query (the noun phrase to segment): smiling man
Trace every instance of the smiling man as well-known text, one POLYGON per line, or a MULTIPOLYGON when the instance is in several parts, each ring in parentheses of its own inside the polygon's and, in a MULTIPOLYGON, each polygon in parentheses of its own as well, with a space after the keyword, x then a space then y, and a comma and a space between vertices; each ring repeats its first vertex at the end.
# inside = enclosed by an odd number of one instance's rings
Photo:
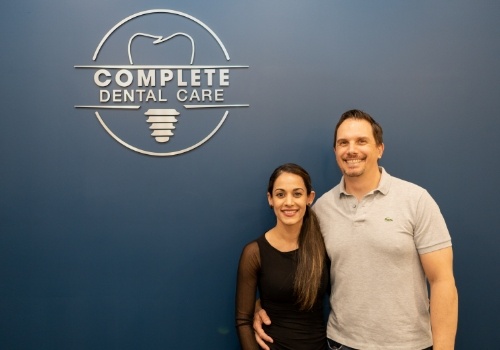
MULTIPOLYGON (((389 175, 378 163, 384 152, 382 127, 368 114, 359 110, 349 110, 342 115, 335 129, 334 148, 337 163, 343 175, 339 184, 320 198, 313 207, 319 219, 327 251, 331 261, 331 278, 330 311, 327 330, 329 349, 389 349, 394 350, 453 349, 458 319, 458 297, 453 273, 451 239, 439 207, 424 188, 389 175), (427 281, 430 287, 430 302, 427 287, 427 281)), ((270 340, 261 329, 261 322, 267 323, 271 322, 263 309, 255 314, 254 325, 258 341, 262 338, 270 340)))
MULTIPOLYGON (((337 162, 339 167, 345 178, 346 191, 355 196, 360 200, 362 196, 379 184, 381 176, 381 172, 378 166, 378 160, 382 157, 384 146, 382 136, 382 130, 378 124, 371 124, 368 120, 354 117, 348 118, 351 114, 344 114, 345 120, 343 117, 336 127, 334 148, 337 162)), ((352 115, 357 115, 358 112, 352 111, 352 115)))

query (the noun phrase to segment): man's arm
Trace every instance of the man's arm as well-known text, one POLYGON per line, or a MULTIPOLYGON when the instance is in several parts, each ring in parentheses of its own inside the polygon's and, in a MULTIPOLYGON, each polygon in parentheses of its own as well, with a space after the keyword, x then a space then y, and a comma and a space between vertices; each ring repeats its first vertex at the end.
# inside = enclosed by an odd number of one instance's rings
POLYGON ((270 350, 263 340, 263 339, 268 342, 273 343, 273 339, 266 334, 263 329, 262 326, 263 323, 267 325, 271 324, 271 321, 266 312, 260 305, 260 299, 258 299, 255 304, 255 309, 253 325, 256 340, 262 349, 266 350, 270 350))
POLYGON ((433 350, 454 349, 455 338, 457 329, 458 315, 458 296, 453 273, 453 255, 452 248, 448 247, 437 251, 420 255, 420 259, 426 276, 430 285, 430 310, 433 344, 433 350))

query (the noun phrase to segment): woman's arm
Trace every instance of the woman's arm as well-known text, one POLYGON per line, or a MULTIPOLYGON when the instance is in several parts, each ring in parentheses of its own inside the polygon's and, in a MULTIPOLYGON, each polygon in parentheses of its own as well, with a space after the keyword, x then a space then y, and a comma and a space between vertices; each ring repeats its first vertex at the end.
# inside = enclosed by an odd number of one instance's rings
POLYGON ((260 350, 255 338, 252 326, 255 307, 258 273, 260 266, 260 256, 257 242, 251 242, 244 248, 240 258, 238 269, 236 293, 236 325, 241 347, 244 350, 260 350))

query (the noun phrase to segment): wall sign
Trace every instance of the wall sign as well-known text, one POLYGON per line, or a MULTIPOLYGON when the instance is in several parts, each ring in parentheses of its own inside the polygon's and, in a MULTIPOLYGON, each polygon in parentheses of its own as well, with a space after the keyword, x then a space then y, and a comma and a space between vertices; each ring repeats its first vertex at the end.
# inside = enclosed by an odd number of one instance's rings
POLYGON ((249 105, 228 100, 227 94, 233 72, 250 67, 243 65, 229 65, 230 57, 226 48, 215 32, 198 19, 185 13, 164 9, 156 9, 136 13, 120 21, 109 30, 98 44, 92 58, 93 63, 89 65, 74 65, 85 77, 85 83, 92 87, 89 96, 84 96, 89 102, 74 107, 93 110, 96 118, 110 136, 124 146, 136 152, 153 156, 172 156, 188 152, 204 144, 219 130, 233 108, 249 107, 249 105))

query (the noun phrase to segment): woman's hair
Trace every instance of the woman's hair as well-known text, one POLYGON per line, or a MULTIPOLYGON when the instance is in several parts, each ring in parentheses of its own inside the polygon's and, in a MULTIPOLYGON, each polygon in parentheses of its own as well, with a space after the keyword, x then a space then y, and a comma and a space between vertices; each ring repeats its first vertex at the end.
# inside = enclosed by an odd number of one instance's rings
MULTIPOLYGON (((297 299, 299 305, 302 310, 310 310, 316 302, 318 291, 321 285, 322 275, 325 263, 326 250, 323 237, 321 233, 319 223, 316 215, 308 204, 303 220, 298 240, 299 249, 297 259, 297 268, 294 281, 294 289, 297 299)), ((288 163, 282 165, 275 169, 269 180, 268 189, 268 193, 272 196, 274 184, 277 178, 283 173, 289 173, 297 175, 303 179, 308 196, 312 191, 312 184, 311 179, 307 171, 298 165, 292 163, 288 163)))

